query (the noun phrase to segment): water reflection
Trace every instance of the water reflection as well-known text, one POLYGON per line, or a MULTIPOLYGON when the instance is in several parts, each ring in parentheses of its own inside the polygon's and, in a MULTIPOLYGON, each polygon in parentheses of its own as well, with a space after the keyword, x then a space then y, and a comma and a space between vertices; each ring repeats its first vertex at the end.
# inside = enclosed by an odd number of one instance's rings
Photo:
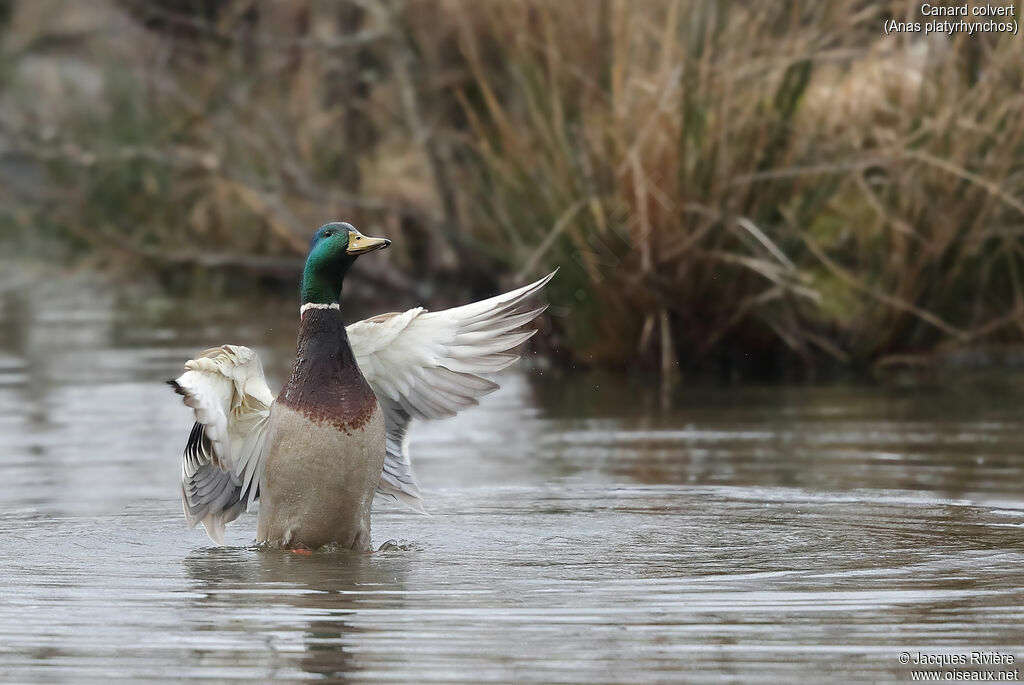
POLYGON ((342 552, 305 555, 252 548, 209 548, 192 551, 182 562, 198 598, 193 601, 199 612, 220 614, 228 626, 237 620, 237 630, 249 632, 256 628, 266 636, 267 669, 273 676, 283 668, 296 667, 307 673, 333 678, 343 678, 359 672, 359 657, 354 648, 370 628, 352 621, 359 611, 370 605, 378 609, 400 610, 403 605, 407 564, 402 552, 384 552, 373 555, 342 552), (294 635, 297 630, 302 634, 302 645, 290 644, 281 634, 294 635))

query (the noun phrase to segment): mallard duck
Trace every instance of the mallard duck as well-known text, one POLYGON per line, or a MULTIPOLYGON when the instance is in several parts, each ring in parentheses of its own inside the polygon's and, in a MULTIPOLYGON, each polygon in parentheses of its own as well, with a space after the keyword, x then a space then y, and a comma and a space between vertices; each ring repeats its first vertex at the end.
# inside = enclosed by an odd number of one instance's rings
POLYGON ((405 441, 411 420, 451 417, 499 386, 481 375, 502 370, 520 357, 513 349, 536 332, 522 329, 546 308, 524 309, 522 303, 551 280, 553 273, 531 284, 492 298, 435 313, 419 307, 400 313, 383 314, 345 326, 339 302, 344 277, 358 256, 389 246, 390 240, 364 236, 348 223, 331 222, 318 229, 312 239, 303 274, 297 352, 288 381, 276 399, 268 387, 259 358, 251 348, 229 344, 208 350, 186 363, 183 375, 168 382, 194 411, 195 421, 182 457, 181 488, 185 519, 192 528, 200 521, 213 541, 223 545, 225 526, 258 501, 257 543, 289 549, 316 549, 330 543, 360 551, 370 550, 370 517, 374 494, 395 500, 423 513, 424 509, 405 441))

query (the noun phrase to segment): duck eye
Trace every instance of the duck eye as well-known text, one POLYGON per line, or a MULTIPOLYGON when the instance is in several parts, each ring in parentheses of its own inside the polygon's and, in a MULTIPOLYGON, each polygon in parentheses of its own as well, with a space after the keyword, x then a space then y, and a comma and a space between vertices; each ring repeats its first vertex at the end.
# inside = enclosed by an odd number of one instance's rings
POLYGON ((333 237, 334 233, 332 230, 328 230, 323 234, 325 238, 333 237))

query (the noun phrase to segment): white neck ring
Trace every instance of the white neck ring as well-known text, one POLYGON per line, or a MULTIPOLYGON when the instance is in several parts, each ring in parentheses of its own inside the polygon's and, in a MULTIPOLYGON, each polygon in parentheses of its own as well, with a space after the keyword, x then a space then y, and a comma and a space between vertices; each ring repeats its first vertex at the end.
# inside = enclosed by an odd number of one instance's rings
POLYGON ((326 304, 320 303, 305 303, 300 308, 300 318, 307 310, 312 309, 327 310, 329 309, 340 310, 340 305, 337 303, 326 304))

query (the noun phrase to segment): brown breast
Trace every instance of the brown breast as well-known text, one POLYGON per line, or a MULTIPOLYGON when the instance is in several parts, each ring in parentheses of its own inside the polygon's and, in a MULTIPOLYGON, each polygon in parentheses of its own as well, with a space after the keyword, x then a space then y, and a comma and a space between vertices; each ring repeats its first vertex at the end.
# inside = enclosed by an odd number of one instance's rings
POLYGON ((291 374, 277 401, 319 423, 329 423, 340 430, 349 433, 364 426, 378 406, 376 397, 359 369, 349 344, 339 309, 308 309, 302 314, 296 354, 291 374))

